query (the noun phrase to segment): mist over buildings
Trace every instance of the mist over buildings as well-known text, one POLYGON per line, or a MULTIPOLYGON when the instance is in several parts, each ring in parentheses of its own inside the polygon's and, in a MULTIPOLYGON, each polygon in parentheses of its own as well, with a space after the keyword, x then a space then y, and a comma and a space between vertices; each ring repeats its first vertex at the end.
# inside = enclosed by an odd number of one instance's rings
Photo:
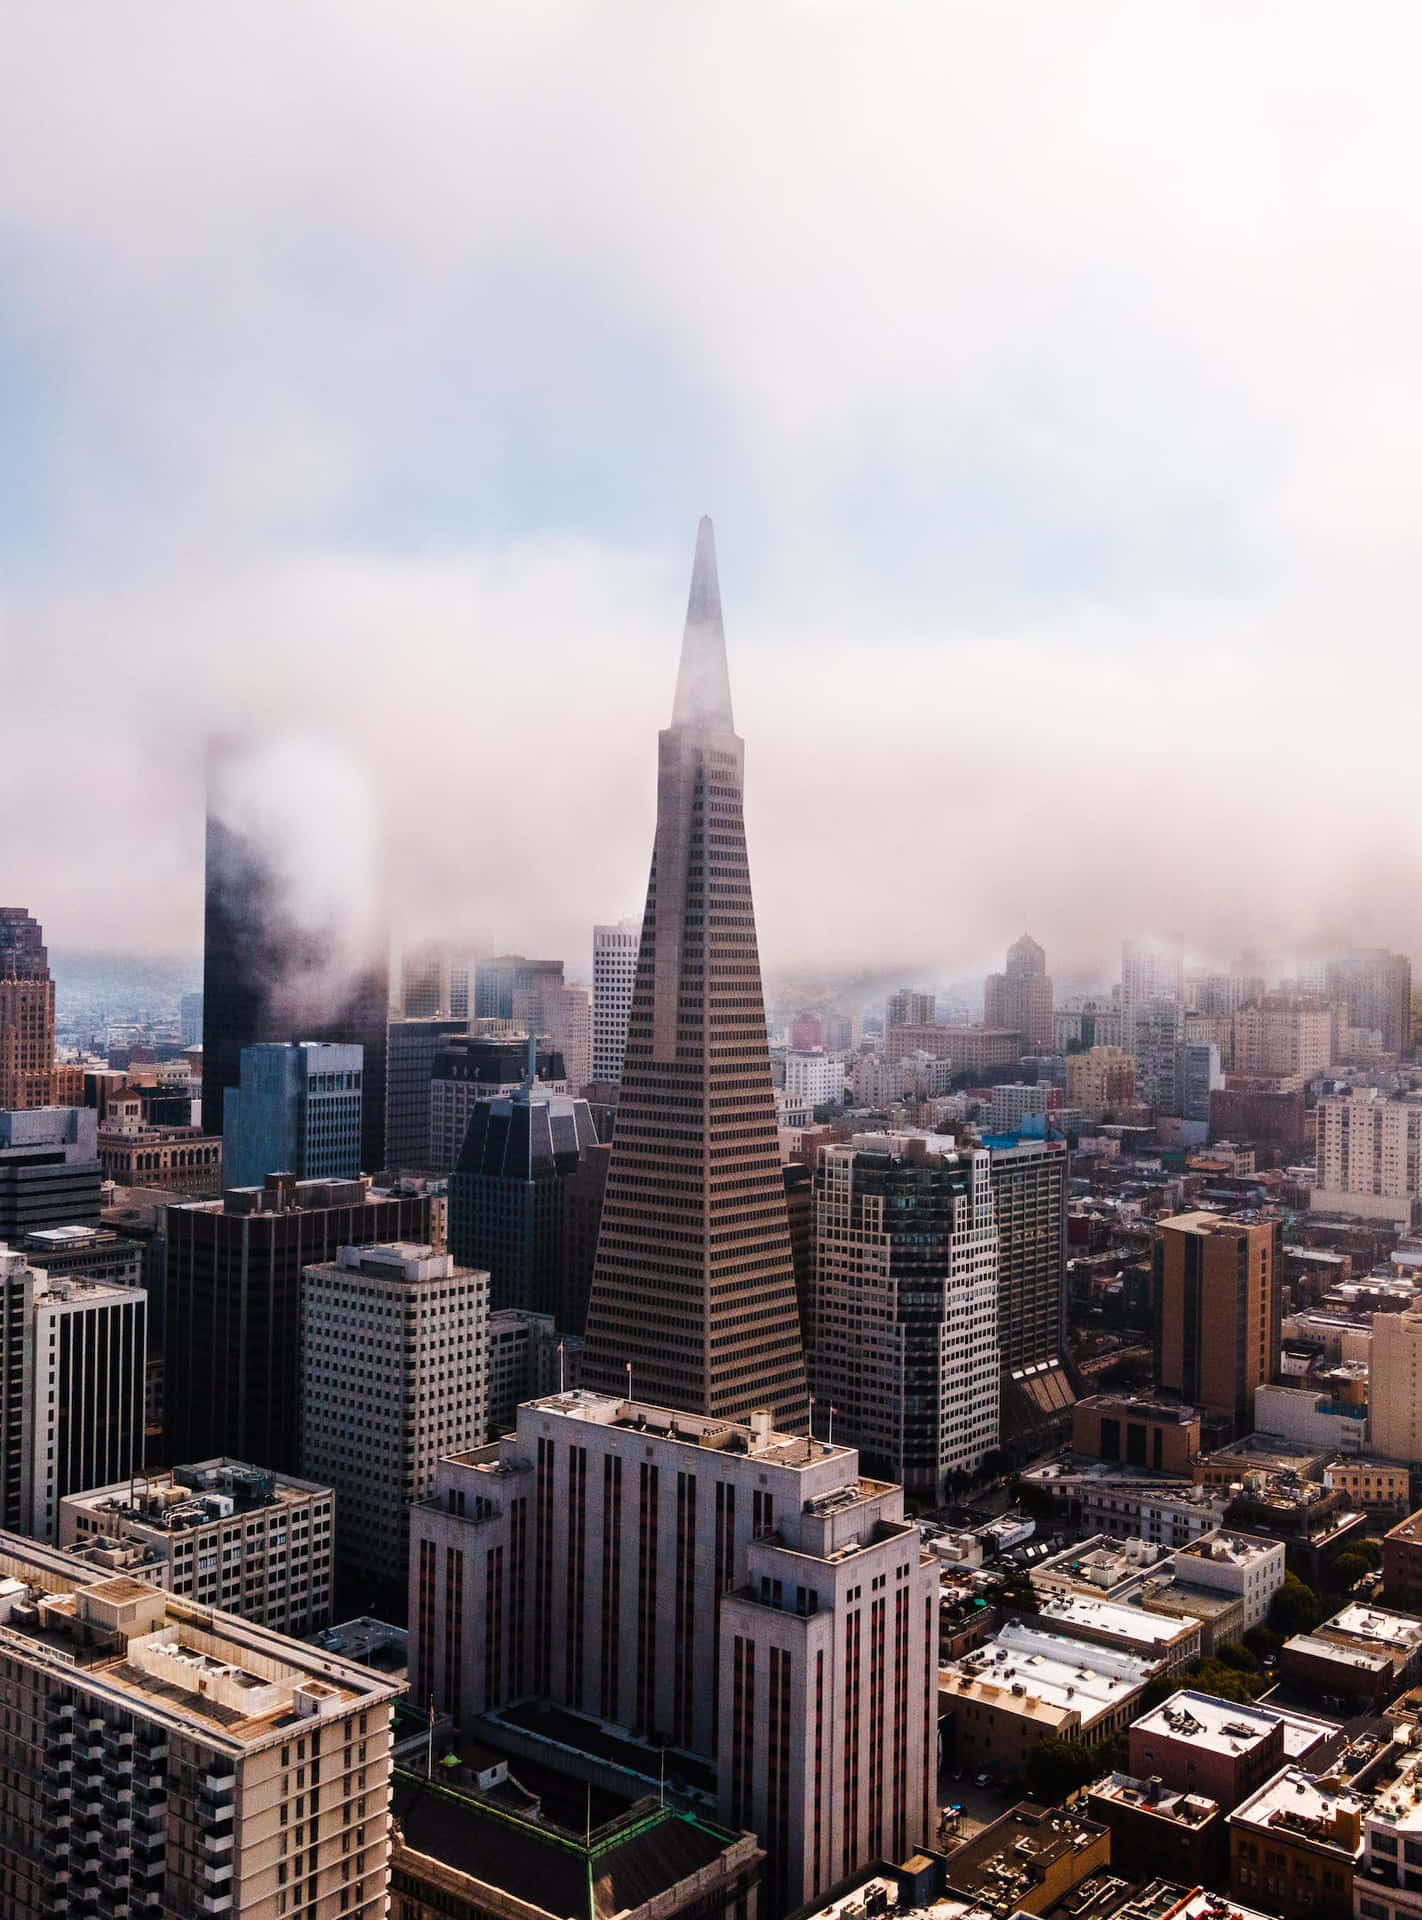
MULTIPOLYGON (((213 21, 120 2, 85 21, 82 59, 38 5, 11 12, 0 128, 0 385, 15 492, 0 520, 0 704, 31 720, 12 735, 7 780, 41 799, 0 850, 10 895, 39 906, 53 945, 198 952, 202 935, 204 740, 213 729, 312 737, 359 766, 388 839, 387 896, 395 928, 581 961, 593 922, 640 910, 655 806, 650 740, 671 712, 690 540, 701 512, 714 514, 765 965, 878 979, 976 976, 1027 926, 1063 982, 1113 978, 1123 932, 1170 923, 1202 963, 1378 943, 1422 953, 1422 832, 1403 732, 1414 692, 1415 483, 1418 130, 1408 89, 1422 21, 1387 10, 1388 59, 1321 6, 1177 20, 1148 9, 1002 11, 730 5, 717 13, 532 4, 498 24, 464 10, 256 6, 213 21)), ((332 785, 303 871, 318 902, 369 852, 368 809, 332 785)), ((279 792, 320 794, 316 768, 286 763, 242 803, 258 823, 279 792)))

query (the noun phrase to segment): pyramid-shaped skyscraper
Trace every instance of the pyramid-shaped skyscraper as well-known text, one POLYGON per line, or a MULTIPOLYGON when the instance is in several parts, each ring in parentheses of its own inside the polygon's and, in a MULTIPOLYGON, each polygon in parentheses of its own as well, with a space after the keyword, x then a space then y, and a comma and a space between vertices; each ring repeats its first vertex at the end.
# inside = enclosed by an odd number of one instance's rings
POLYGON ((672 722, 659 736, 657 824, 619 1100, 588 1315, 582 1382, 609 1393, 631 1392, 638 1402, 738 1420, 764 1408, 780 1428, 803 1429, 808 1408, 743 818, 743 743, 734 730, 711 521, 700 522, 672 722))

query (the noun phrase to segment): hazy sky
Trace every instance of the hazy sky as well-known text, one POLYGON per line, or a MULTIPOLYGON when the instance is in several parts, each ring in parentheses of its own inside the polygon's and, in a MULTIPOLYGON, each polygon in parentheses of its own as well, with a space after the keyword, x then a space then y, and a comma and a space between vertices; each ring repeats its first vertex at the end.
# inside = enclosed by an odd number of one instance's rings
POLYGON ((393 826, 397 888, 410 927, 582 960, 592 920, 640 910, 652 834, 656 728, 668 719, 697 516, 715 517, 763 950, 768 961, 953 973, 987 964, 1029 927, 1059 974, 1113 966, 1123 930, 1178 924, 1201 959, 1348 939, 1422 947, 1417 744, 1422 157, 1415 92, 1422 18, 1410 5, 969 3, 279 0, 276 4, 11 0, 0 61, 0 700, 6 726, 0 898, 32 908, 56 944, 195 949, 201 937, 201 746, 209 727, 261 720, 344 736, 367 758, 393 826))

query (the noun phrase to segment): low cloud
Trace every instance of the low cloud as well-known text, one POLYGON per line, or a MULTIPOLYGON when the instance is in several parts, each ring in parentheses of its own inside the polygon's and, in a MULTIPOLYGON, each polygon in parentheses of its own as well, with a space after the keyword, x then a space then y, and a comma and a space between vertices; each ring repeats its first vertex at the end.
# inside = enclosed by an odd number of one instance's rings
POLYGON ((696 516, 715 515, 763 951, 769 965, 952 975, 982 970, 1027 926, 1061 978, 1113 972, 1121 932, 1169 918, 1201 959, 1293 953, 1353 938, 1422 949, 1418 835, 1403 719, 1415 705, 1411 609, 1417 540, 1418 129, 1409 91, 1422 25, 1400 5, 1339 27, 1332 7, 1246 5, 1185 15, 1104 5, 633 5, 255 4, 221 16, 120 0, 67 25, 25 0, 10 14, 0 97, 0 398, 18 485, 0 530, 0 684, 12 805, 0 889, 41 915, 53 944, 194 949, 200 940, 203 752, 207 733, 237 725, 317 733, 361 758, 390 832, 393 907, 402 926, 586 960, 590 923, 639 908, 650 854, 656 730, 668 717, 696 516))

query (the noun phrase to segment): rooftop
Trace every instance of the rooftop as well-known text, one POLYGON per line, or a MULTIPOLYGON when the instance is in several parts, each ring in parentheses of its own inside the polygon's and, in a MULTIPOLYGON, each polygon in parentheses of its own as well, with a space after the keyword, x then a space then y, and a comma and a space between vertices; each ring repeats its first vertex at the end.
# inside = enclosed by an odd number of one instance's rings
POLYGON ((1187 1571, 1180 1563, 1195 1560, 1246 1567, 1270 1556, 1276 1556, 1280 1550, 1277 1542, 1255 1538, 1247 1534, 1222 1529, 1212 1534, 1204 1536, 1175 1551, 1174 1556, 1178 1573, 1187 1571))
MULTIPOLYGON (((149 1530, 166 1534, 212 1525, 219 1520, 273 1506, 303 1504, 317 1496, 333 1497, 331 1488, 225 1457, 128 1480, 65 1497, 68 1510, 128 1532, 149 1530)), ((94 1544, 94 1534, 88 1533, 83 1544, 94 1544)))
POLYGON ((1271 1735, 1281 1716, 1274 1710, 1256 1705, 1242 1706, 1192 1689, 1182 1689, 1134 1723, 1132 1730, 1145 1736, 1184 1739, 1208 1751, 1237 1755, 1245 1753, 1271 1735))
POLYGON ((1345 1858, 1355 1859, 1360 1851, 1360 1829, 1364 1803, 1347 1789, 1339 1789, 1294 1766, 1287 1766, 1237 1808, 1231 1818, 1232 1824, 1284 1833, 1296 1839, 1303 1839, 1345 1858))
MULTIPOLYGON (((849 1458, 856 1449, 774 1430, 769 1414, 752 1414, 750 1423, 738 1423, 714 1417, 670 1410, 626 1398, 577 1389, 526 1403, 532 1410, 601 1425, 635 1430, 647 1436, 735 1454, 753 1455, 775 1465, 795 1467, 833 1457, 849 1458)), ((861 1478, 856 1491, 865 1498, 888 1484, 861 1478)), ((856 1489, 836 1489, 831 1499, 856 1489)))
POLYGON ((1380 1677, 1392 1671, 1393 1661, 1383 1649, 1370 1650, 1341 1640, 1325 1638, 1318 1633, 1302 1633, 1289 1639, 1284 1645, 1288 1652, 1335 1662, 1345 1662, 1359 1671, 1380 1677))
POLYGON ((1157 1780, 1141 1779, 1128 1774, 1114 1772, 1093 1784, 1088 1790, 1091 1797, 1136 1809, 1179 1825, 1198 1828, 1221 1812, 1218 1803, 1204 1796, 1179 1792, 1165 1787, 1157 1780))
POLYGON ((1337 1633, 1355 1639, 1410 1652, 1422 1644, 1422 1618, 1355 1603, 1350 1603, 1324 1623, 1319 1631, 1326 1634, 1337 1633))
POLYGON ((406 1847, 521 1902, 526 1908, 568 1920, 602 1920, 651 1903, 725 1859, 728 1866, 748 1866, 759 1857, 755 1841, 696 1816, 644 1801, 586 1835, 494 1805, 441 1782, 431 1782, 399 1769, 393 1781, 393 1811, 406 1847))
POLYGON ((1192 1406, 1163 1399, 1151 1394, 1103 1391, 1085 1397, 1076 1403, 1083 1408, 1124 1408, 1139 1417, 1160 1423, 1189 1426, 1199 1419, 1198 1410, 1192 1406))
POLYGON ((285 1728, 393 1699, 399 1689, 358 1664, 306 1648, 283 1635, 178 1598, 124 1574, 104 1579, 75 1561, 40 1550, 16 1535, 0 1534, 0 1645, 83 1690, 176 1731, 185 1731, 234 1754, 277 1737, 285 1728))
POLYGON ((1411 1514, 1391 1529, 1387 1538, 1415 1544, 1422 1544, 1422 1509, 1411 1514))
POLYGON ((1422 1757, 1416 1757, 1411 1764, 1399 1771, 1395 1778, 1374 1795, 1369 1817, 1373 1820, 1415 1832, 1422 1828, 1422 1757))
POLYGON ((1013 1620, 1004 1625, 989 1642, 940 1670, 940 1690, 952 1697, 996 1702, 1015 1712, 1054 1725, 1071 1712, 1079 1715, 1083 1725, 1091 1725, 1101 1713, 1112 1711, 1149 1680, 1159 1665, 1159 1660, 1033 1628, 1028 1622, 1013 1620))
POLYGON ((1110 1635, 1131 1643, 1165 1649, 1200 1625, 1200 1621, 1186 1616, 1160 1615, 1081 1593, 1053 1593, 1042 1599, 1040 1617, 1062 1625, 1110 1635))
POLYGON ((964 1895, 981 1905, 989 1914, 1013 1914, 1056 1864, 1106 1836, 1109 1829, 1066 1808, 1046 1808, 1025 1800, 953 1852, 947 1861, 946 1878, 950 1892, 964 1895))

